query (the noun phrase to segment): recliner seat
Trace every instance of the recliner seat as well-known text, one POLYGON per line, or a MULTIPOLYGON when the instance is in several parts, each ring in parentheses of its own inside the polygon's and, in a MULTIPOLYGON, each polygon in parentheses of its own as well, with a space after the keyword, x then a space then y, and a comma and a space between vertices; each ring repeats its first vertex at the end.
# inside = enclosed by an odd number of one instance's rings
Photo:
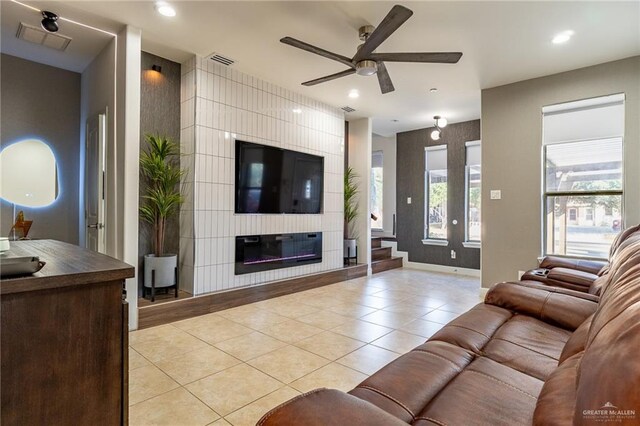
POLYGON ((609 261, 603 261, 578 259, 555 256, 545 256, 540 263, 539 267, 525 272, 521 278, 522 280, 539 282, 546 285, 565 288, 578 291, 587 292, 594 294, 599 294, 599 285, 594 285, 601 276, 607 272, 610 261, 617 248, 629 237, 640 229, 640 224, 626 229, 616 236, 611 246, 609 256, 609 261))

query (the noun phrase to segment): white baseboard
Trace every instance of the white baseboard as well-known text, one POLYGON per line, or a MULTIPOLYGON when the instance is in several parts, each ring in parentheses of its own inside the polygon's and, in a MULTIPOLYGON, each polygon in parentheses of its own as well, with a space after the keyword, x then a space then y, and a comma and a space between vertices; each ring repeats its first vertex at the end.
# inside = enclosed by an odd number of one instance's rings
POLYGON ((480 270, 465 268, 423 263, 417 262, 405 261, 403 266, 409 268, 413 269, 422 270, 445 273, 456 274, 460 275, 473 277, 480 278, 480 270))
POLYGON ((465 268, 423 263, 419 262, 412 262, 408 260, 408 252, 400 251, 397 250, 397 241, 386 241, 382 240, 382 247, 392 247, 392 256, 397 257, 403 257, 403 267, 420 270, 454 274, 479 278, 481 277, 480 270, 465 268))

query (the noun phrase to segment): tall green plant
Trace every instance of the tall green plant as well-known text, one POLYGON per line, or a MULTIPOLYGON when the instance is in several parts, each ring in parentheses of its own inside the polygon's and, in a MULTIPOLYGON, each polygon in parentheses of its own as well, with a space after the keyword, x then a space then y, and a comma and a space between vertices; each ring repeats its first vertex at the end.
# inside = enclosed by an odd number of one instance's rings
POLYGON ((353 168, 349 166, 346 170, 344 176, 344 220, 345 224, 344 229, 344 238, 348 239, 352 233, 353 223, 358 214, 358 208, 357 195, 359 191, 357 181, 358 176, 354 172, 353 168))
POLYGON ((180 192, 180 181, 185 172, 179 166, 179 156, 177 144, 165 137, 157 135, 145 134, 145 140, 148 148, 140 154, 140 168, 144 186, 143 204, 140 208, 141 219, 151 225, 154 231, 154 252, 156 256, 164 255, 164 243, 167 219, 177 213, 184 199, 180 192))

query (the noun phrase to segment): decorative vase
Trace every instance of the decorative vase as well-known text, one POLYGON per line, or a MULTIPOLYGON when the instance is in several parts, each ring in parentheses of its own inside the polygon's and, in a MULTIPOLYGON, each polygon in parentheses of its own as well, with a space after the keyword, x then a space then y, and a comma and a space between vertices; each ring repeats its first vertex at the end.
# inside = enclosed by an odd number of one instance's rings
POLYGON ((144 286, 148 288, 152 288, 152 271, 155 271, 155 288, 162 288, 172 286, 176 284, 177 254, 166 254, 159 256, 153 254, 149 254, 144 256, 144 286))
POLYGON ((343 240, 344 258, 354 258, 356 255, 357 240, 354 238, 351 238, 343 240))

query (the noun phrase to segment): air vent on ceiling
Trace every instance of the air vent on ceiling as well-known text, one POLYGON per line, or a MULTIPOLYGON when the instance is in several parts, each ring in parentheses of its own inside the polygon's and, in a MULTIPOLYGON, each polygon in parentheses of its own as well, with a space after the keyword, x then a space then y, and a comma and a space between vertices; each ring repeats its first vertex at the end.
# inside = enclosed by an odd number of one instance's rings
POLYGON ((348 113, 354 112, 356 110, 348 106, 343 106, 345 107, 340 108, 344 111, 348 113))
POLYGON ((50 48, 61 51, 65 51, 72 40, 70 37, 65 36, 55 33, 50 33, 39 27, 32 26, 21 22, 17 32, 16 37, 23 40, 50 48))
POLYGON ((221 55, 217 53, 212 53, 212 54, 208 56, 208 59, 226 66, 230 66, 234 64, 235 62, 236 61, 228 57, 221 55))

